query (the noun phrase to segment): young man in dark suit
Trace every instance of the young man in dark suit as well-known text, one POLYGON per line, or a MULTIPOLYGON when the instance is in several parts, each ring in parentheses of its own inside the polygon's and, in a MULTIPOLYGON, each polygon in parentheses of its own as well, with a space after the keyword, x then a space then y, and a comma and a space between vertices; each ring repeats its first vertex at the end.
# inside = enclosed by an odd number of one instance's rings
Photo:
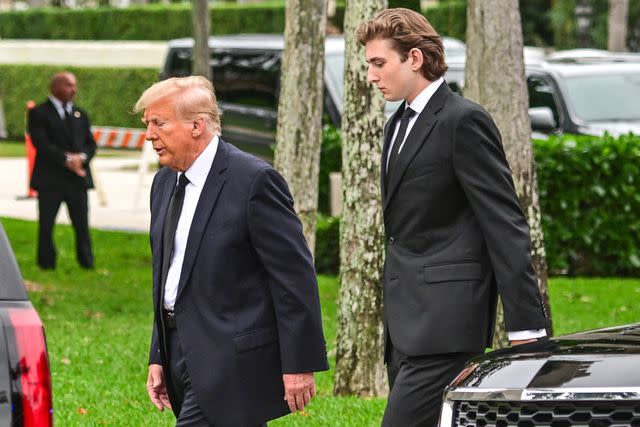
POLYGON ((50 84, 50 95, 48 100, 31 110, 28 119, 28 129, 37 153, 31 180, 31 187, 38 191, 39 229, 37 262, 42 269, 54 269, 56 265, 56 253, 53 238, 53 230, 56 217, 62 201, 66 203, 71 221, 75 231, 76 243, 76 254, 79 264, 84 268, 93 268, 94 262, 88 223, 88 200, 87 189, 94 188, 89 163, 96 152, 96 144, 91 132, 89 118, 84 111, 74 106, 73 101, 77 91, 77 84, 75 76, 68 72, 54 74, 50 84))
POLYGON ((442 78, 446 70, 443 46, 439 36, 423 16, 407 9, 387 9, 358 28, 356 37, 365 47, 369 81, 375 84, 388 101, 404 101, 386 125, 381 165, 381 181, 387 249, 383 282, 386 341, 385 355, 390 383, 390 393, 382 426, 437 426, 443 389, 455 376, 469 357, 481 353, 492 343, 497 295, 501 295, 510 340, 514 346, 545 336, 547 320, 531 261, 531 247, 528 226, 518 201, 498 130, 489 114, 479 106, 453 93, 442 78))
POLYGON ((303 409, 315 394, 314 372, 328 369, 314 266, 286 182, 270 165, 224 141, 220 134, 220 119, 212 85, 205 77, 168 78, 144 91, 134 110, 143 112, 147 133, 163 167, 155 176, 151 191, 151 220, 150 231, 153 265, 153 290, 155 318, 150 352, 147 388, 151 400, 158 409, 172 408, 179 426, 216 426, 241 427, 262 425, 271 419, 303 409))

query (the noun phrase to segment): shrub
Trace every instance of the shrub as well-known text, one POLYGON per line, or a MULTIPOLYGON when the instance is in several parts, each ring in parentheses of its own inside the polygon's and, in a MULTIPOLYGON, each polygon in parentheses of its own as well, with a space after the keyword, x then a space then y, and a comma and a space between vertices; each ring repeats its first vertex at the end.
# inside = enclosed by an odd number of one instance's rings
POLYGON ((0 65, 0 94, 5 110, 7 131, 11 137, 18 137, 23 134, 25 122, 25 105, 28 100, 33 100, 39 103, 47 98, 50 79, 55 72, 65 70, 73 72, 77 77, 79 89, 76 102, 82 108, 86 110, 93 124, 126 127, 142 127, 139 116, 130 113, 135 102, 144 90, 158 79, 158 71, 154 69, 61 67, 57 66, 27 65, 0 65))
POLYGON ((614 138, 608 135, 601 137, 564 135, 551 138, 545 141, 535 141, 534 148, 536 157, 542 219, 548 264, 552 272, 564 271, 573 275, 631 275, 640 273, 640 204, 640 137, 629 135, 614 138))
POLYGON ((316 232, 315 264, 316 270, 319 274, 337 275, 339 271, 340 248, 339 219, 335 217, 331 217, 320 214, 317 219, 316 232))
MULTIPOLYGON (((179 4, 134 6, 126 8, 84 8, 80 9, 36 8, 25 11, 0 12, 0 38, 31 39, 113 40, 165 40, 192 36, 191 8, 188 2, 179 4)), ((285 8, 283 0, 243 4, 214 4, 211 9, 211 34, 216 35, 241 33, 283 33, 285 23, 285 8)), ((344 3, 340 2, 332 23, 341 29, 344 12, 344 3)))

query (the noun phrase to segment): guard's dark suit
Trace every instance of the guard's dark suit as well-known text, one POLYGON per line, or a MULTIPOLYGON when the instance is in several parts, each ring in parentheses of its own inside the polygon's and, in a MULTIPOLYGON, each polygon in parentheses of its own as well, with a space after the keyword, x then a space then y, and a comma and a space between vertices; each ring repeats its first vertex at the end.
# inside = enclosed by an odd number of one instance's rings
POLYGON ((38 191, 39 205, 39 221, 38 264, 45 268, 54 268, 56 260, 55 248, 53 242, 53 227, 57 213, 62 202, 66 203, 71 221, 75 231, 77 260, 84 267, 92 267, 94 263, 88 224, 88 209, 87 190, 94 187, 89 164, 96 151, 96 144, 90 129, 90 124, 87 114, 82 110, 74 106, 68 124, 61 118, 51 100, 47 100, 30 111, 28 118, 28 129, 37 153, 31 180, 31 187, 38 191), (83 153, 87 156, 85 162, 86 177, 81 177, 65 167, 65 152, 83 153))
MULTIPOLYGON (((174 308, 179 339, 196 401, 213 426, 237 427, 257 425, 290 412, 284 397, 282 374, 328 370, 316 279, 312 259, 303 237, 301 224, 294 212, 292 199, 284 179, 268 164, 220 140, 212 167, 200 196, 190 230, 174 308)), ((156 175, 151 191, 151 243, 153 258, 154 333, 151 344, 150 363, 163 364, 166 379, 170 379, 165 335, 161 312, 162 233, 167 209, 176 184, 176 172, 164 167, 156 175)), ((181 409, 175 405, 173 385, 168 382, 173 411, 178 415, 181 409)))
MULTIPOLYGON (((435 363, 442 354, 442 360, 452 360, 460 355, 483 352, 492 342, 497 295, 502 297, 507 330, 515 331, 546 328, 547 320, 531 262, 529 229, 518 201, 498 130, 490 116, 479 106, 455 94, 443 83, 431 98, 413 126, 389 176, 382 167, 382 189, 387 246, 384 276, 384 313, 387 342, 385 356, 390 368, 390 380, 394 382, 398 360, 416 360, 418 364, 435 363)), ((386 125, 382 165, 386 164, 387 154, 396 122, 406 107, 404 103, 386 125)), ((385 425, 429 425, 414 421, 395 420, 388 409, 385 425)), ((433 378, 424 381, 443 381, 445 385, 452 377, 436 367, 433 378)))

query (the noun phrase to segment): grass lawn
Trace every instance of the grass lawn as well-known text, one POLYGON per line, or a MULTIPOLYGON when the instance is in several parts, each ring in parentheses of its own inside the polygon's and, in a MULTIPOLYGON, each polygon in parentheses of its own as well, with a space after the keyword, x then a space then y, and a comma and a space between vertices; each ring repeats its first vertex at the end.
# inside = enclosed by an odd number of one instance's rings
MULTIPOLYGON (((24 277, 31 289, 30 295, 46 326, 52 374, 56 425, 66 426, 104 425, 131 426, 172 426, 175 422, 172 414, 156 411, 148 400, 145 388, 148 348, 152 318, 151 295, 151 262, 147 235, 92 230, 97 270, 88 272, 79 268, 75 260, 72 231, 68 226, 57 225, 58 269, 54 272, 42 272, 35 265, 36 223, 4 218, 2 222, 14 249, 24 277)), ((551 280, 552 312, 558 334, 579 330, 640 321, 640 306, 631 302, 640 299, 640 279, 562 279, 551 280)), ((332 371, 317 375, 319 395, 303 414, 296 414, 268 424, 271 426, 379 426, 384 407, 384 399, 339 398, 331 396, 332 371)), ((325 333, 332 367, 335 361, 336 307, 338 284, 335 277, 319 277, 325 333)))
POLYGON ((25 145, 24 141, 6 140, 0 140, 0 157, 25 157, 26 154, 25 149, 25 145))

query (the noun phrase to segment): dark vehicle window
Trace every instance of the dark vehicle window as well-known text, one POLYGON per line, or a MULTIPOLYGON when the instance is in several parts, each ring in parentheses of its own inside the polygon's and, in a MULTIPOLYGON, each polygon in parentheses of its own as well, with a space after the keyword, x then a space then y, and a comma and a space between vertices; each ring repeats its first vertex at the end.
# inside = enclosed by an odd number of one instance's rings
POLYGON ((219 101, 229 103, 258 107, 276 108, 278 103, 280 70, 280 52, 241 53, 221 52, 217 51, 213 55, 211 61, 214 84, 219 101))
POLYGON ((171 72, 165 77, 180 77, 187 76, 191 75, 192 64, 191 49, 174 49, 171 54, 167 61, 168 63, 165 70, 171 72))
POLYGON ((527 78, 527 82, 529 95, 529 108, 540 107, 547 107, 552 110, 555 122, 559 124, 559 115, 557 106, 555 100, 555 90, 550 81, 547 79, 540 76, 531 76, 527 78))
POLYGON ((640 120, 640 76, 632 73, 608 74, 567 77, 566 81, 568 100, 579 119, 590 121, 640 120))

